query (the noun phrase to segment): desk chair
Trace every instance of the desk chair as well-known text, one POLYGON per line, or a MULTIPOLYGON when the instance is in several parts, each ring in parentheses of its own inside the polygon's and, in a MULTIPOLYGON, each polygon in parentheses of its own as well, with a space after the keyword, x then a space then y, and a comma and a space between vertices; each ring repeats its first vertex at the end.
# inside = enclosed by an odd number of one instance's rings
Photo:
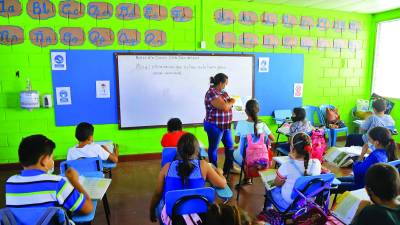
POLYGON ((176 216, 195 213, 204 213, 208 211, 208 206, 215 201, 215 189, 208 187, 204 187, 206 188, 201 188, 180 190, 170 191, 166 193, 165 198, 165 205, 167 214, 172 220, 176 216))
POLYGON ((309 200, 317 196, 322 196, 323 210, 328 214, 329 207, 330 191, 330 187, 334 179, 334 174, 330 173, 328 174, 323 174, 315 176, 303 176, 299 177, 296 181, 291 195, 292 199, 294 199, 292 203, 288 203, 282 198, 281 191, 281 187, 277 187, 271 190, 266 190, 264 206, 264 211, 267 210, 268 202, 271 202, 272 204, 282 216, 284 222, 292 216, 299 208, 304 202, 305 200, 309 200), (324 197, 325 191, 329 190, 325 196, 324 197))
MULTIPOLYGON (((89 177, 93 177, 104 178, 102 159, 95 157, 91 158, 84 158, 76 160, 63 161, 60 165, 61 174, 64 175, 66 170, 70 167, 74 168, 80 175, 89 177)), ((93 212, 88 215, 73 215, 72 217, 73 221, 80 222, 89 222, 93 221, 95 214, 95 210, 97 205, 97 201, 92 201, 94 208, 93 212)), ((107 224, 110 225, 110 217, 111 213, 106 192, 102 200, 106 217, 107 224)))
POLYGON ((396 160, 394 161, 388 162, 388 164, 398 169, 399 173, 400 171, 400 160, 396 160))
POLYGON ((287 121, 289 121, 292 115, 292 111, 288 109, 283 109, 285 110, 274 110, 273 115, 274 113, 274 119, 276 123, 278 126, 277 133, 278 134, 276 142, 277 143, 279 142, 279 138, 282 133, 280 132, 278 132, 279 128, 287 121))
POLYGON ((59 207, 24 207, 22 208, 4 208, 0 210, 0 224, 5 225, 12 225, 29 224, 46 225, 50 224, 65 225, 69 225, 70 223, 68 217, 63 209, 59 207))
POLYGON ((323 123, 326 128, 327 132, 329 132, 328 135, 328 145, 329 147, 333 147, 336 146, 336 142, 338 133, 343 132, 347 133, 346 134, 346 138, 348 135, 348 127, 338 128, 328 128, 326 122, 326 110, 327 108, 331 109, 335 109, 336 108, 332 105, 331 105, 325 104, 327 105, 322 105, 321 104, 320 109, 323 119, 323 123))

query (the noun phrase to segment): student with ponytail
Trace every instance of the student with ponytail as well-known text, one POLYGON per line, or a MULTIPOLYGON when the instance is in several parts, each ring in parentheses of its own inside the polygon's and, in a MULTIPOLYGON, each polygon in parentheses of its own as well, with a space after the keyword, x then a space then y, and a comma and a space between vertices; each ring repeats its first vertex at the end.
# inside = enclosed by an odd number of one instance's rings
MULTIPOLYGON (((264 134, 271 141, 275 141, 275 137, 274 136, 266 124, 258 119, 259 105, 259 103, 254 99, 250 99, 252 100, 248 100, 245 107, 245 111, 247 115, 247 120, 243 120, 239 121, 238 122, 235 129, 235 143, 239 143, 241 138, 245 137, 249 134, 256 134, 258 137, 260 134, 264 134)), ((245 177, 243 181, 244 184, 252 184, 252 183, 251 179, 247 178, 245 173, 245 177)), ((241 143, 239 148, 239 150, 242 146, 241 143)))
POLYGON ((290 150, 289 154, 290 160, 282 164, 279 168, 274 183, 277 186, 282 186, 281 191, 282 196, 285 201, 289 204, 293 202, 291 195, 294 185, 297 179, 302 176, 313 176, 321 174, 321 164, 319 160, 310 158, 312 150, 311 137, 305 133, 301 132, 293 135, 290 141, 290 150))
MULTIPOLYGON (((150 210, 150 221, 155 222, 160 218, 161 212, 164 206, 164 200, 165 194, 169 191, 185 189, 201 188, 205 186, 205 182, 206 180, 210 181, 213 186, 220 188, 224 188, 227 183, 225 178, 221 169, 213 169, 205 160, 199 160, 199 143, 196 137, 190 133, 186 133, 179 139, 177 147, 177 160, 167 164, 162 168, 158 177, 156 188, 151 201, 150 210)), ((164 220, 166 215, 162 215, 164 220)))
POLYGON ((354 176, 345 177, 337 178, 342 182, 339 186, 337 192, 341 193, 345 191, 350 191, 359 189, 364 188, 365 184, 365 175, 368 169, 373 165, 377 163, 384 163, 398 159, 396 144, 392 137, 389 129, 382 127, 373 127, 368 133, 368 139, 370 143, 374 145, 375 149, 365 159, 368 149, 364 147, 360 156, 357 161, 353 165, 353 170, 354 176))

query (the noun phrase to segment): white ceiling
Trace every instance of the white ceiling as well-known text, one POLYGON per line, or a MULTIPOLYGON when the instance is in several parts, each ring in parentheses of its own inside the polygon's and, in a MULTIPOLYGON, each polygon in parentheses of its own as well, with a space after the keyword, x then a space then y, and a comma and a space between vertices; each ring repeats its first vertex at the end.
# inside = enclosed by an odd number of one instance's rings
POLYGON ((321 9, 332 10, 370 14, 377 13, 394 9, 400 8, 400 0, 243 0, 241 1, 254 2, 270 3, 272 4, 285 5, 301 7, 321 9))

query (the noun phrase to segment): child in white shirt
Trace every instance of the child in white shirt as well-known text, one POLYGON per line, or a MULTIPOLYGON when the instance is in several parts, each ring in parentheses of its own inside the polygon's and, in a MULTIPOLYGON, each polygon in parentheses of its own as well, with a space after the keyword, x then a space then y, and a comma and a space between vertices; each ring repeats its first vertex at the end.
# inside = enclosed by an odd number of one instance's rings
POLYGON ((79 143, 75 146, 69 149, 67 156, 67 160, 74 160, 82 158, 94 157, 98 157, 104 160, 108 160, 117 164, 118 160, 118 145, 114 145, 114 153, 109 151, 106 146, 101 145, 93 143, 93 139, 94 129, 93 125, 83 122, 76 127, 75 136, 79 143))

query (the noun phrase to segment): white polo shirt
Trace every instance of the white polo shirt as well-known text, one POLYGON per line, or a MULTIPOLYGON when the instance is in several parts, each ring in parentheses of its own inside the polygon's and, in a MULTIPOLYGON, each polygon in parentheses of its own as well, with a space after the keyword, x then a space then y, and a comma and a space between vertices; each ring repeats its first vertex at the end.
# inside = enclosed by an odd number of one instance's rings
POLYGON ((98 157, 102 159, 103 160, 107 160, 110 154, 110 153, 103 149, 101 145, 93 143, 92 143, 78 149, 78 145, 77 145, 73 147, 68 150, 67 159, 68 160, 75 160, 81 158, 98 157))

